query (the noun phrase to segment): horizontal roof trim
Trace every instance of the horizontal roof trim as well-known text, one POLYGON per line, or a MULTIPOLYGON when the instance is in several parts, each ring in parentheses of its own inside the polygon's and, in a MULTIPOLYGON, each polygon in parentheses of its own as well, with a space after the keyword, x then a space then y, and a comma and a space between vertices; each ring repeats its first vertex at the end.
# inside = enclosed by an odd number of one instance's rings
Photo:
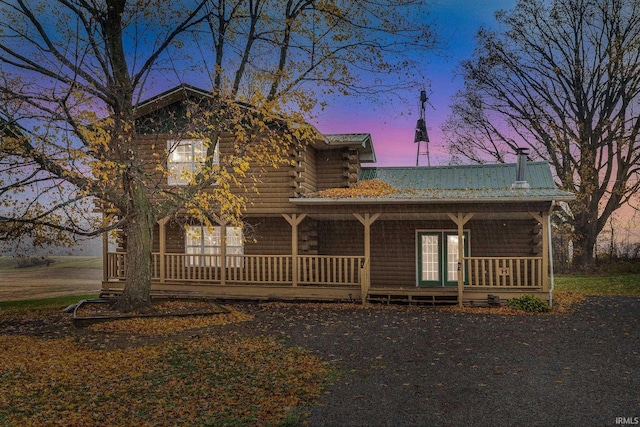
POLYGON ((395 198, 391 197, 381 198, 375 198, 371 197, 363 198, 290 198, 289 201, 298 205, 343 205, 366 204, 440 204, 455 203, 460 204, 481 203, 494 204, 520 202, 567 202, 575 199, 575 197, 560 196, 556 197, 540 196, 530 196, 526 197, 520 196, 513 196, 511 197, 485 197, 467 198, 463 199, 459 198, 395 198))
POLYGON ((343 133, 339 134, 325 134, 325 136, 328 141, 330 145, 360 145, 363 147, 365 147, 367 143, 371 141, 371 135, 368 133, 343 133))
POLYGON ((140 117, 150 113, 150 112, 166 106, 174 102, 179 99, 186 99, 189 95, 207 98, 213 98, 212 93, 206 90, 184 83, 158 94, 139 103, 135 106, 136 112, 136 116, 140 117))

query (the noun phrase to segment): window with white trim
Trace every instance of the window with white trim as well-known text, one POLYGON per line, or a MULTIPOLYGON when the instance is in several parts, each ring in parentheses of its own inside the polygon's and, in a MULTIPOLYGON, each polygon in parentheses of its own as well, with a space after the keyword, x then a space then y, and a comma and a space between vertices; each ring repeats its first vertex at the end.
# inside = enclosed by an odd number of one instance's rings
MULTIPOLYGON (((219 267, 223 264, 220 257, 222 244, 221 233, 222 227, 218 226, 211 227, 201 226, 186 226, 185 245, 185 252, 187 255, 187 265, 192 266, 208 266, 219 267)), ((226 227, 226 244, 227 266, 234 267, 238 267, 242 266, 242 257, 233 257, 233 255, 244 255, 244 242, 243 231, 241 227, 226 227)))
MULTIPOLYGON (((167 167, 169 173, 168 182, 169 185, 188 185, 194 174, 202 165, 206 158, 207 152, 207 148, 202 139, 184 139, 182 140, 169 140, 167 143, 168 152, 167 167)), ((213 164, 219 164, 219 144, 215 143, 213 164)))

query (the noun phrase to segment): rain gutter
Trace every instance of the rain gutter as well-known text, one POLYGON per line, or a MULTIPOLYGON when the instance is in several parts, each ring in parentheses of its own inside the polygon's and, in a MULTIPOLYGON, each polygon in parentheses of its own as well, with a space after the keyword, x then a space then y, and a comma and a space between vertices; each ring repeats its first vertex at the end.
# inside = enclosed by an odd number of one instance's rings
POLYGON ((549 306, 553 308, 553 294, 555 287, 554 276, 553 253, 552 235, 551 228, 551 213, 553 209, 556 202, 554 199, 551 204, 547 218, 548 245, 550 277, 549 302, 549 306))
MULTIPOLYGON (((407 204, 434 203, 442 204, 449 203, 493 203, 516 202, 554 202, 559 199, 551 199, 546 196, 535 197, 529 196, 527 197, 516 197, 474 198, 435 198, 431 199, 419 198, 327 198, 290 198, 289 202, 299 205, 343 205, 366 204, 396 204, 400 203, 407 204)), ((574 200, 574 197, 567 197, 566 201, 574 200)))

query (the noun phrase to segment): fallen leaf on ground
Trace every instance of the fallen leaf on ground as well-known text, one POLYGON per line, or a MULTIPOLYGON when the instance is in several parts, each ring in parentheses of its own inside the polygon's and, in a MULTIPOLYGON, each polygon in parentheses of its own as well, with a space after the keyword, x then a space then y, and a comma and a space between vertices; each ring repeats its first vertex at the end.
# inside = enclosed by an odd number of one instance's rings
POLYGON ((98 323, 90 326, 87 328, 97 332, 114 333, 127 333, 143 335, 165 335, 186 330, 203 328, 209 326, 220 325, 251 320, 254 316, 243 313, 231 307, 228 313, 207 315, 197 315, 181 317, 162 317, 119 319, 98 323))

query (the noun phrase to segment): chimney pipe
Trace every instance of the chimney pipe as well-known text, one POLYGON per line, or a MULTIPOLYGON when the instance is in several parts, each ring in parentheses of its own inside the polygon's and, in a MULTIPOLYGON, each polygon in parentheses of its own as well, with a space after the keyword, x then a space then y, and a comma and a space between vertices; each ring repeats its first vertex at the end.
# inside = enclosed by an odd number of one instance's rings
POLYGON ((518 147, 516 150, 517 157, 516 170, 516 181, 512 184, 512 188, 525 189, 531 188, 526 180, 526 169, 528 153, 528 148, 518 147))

